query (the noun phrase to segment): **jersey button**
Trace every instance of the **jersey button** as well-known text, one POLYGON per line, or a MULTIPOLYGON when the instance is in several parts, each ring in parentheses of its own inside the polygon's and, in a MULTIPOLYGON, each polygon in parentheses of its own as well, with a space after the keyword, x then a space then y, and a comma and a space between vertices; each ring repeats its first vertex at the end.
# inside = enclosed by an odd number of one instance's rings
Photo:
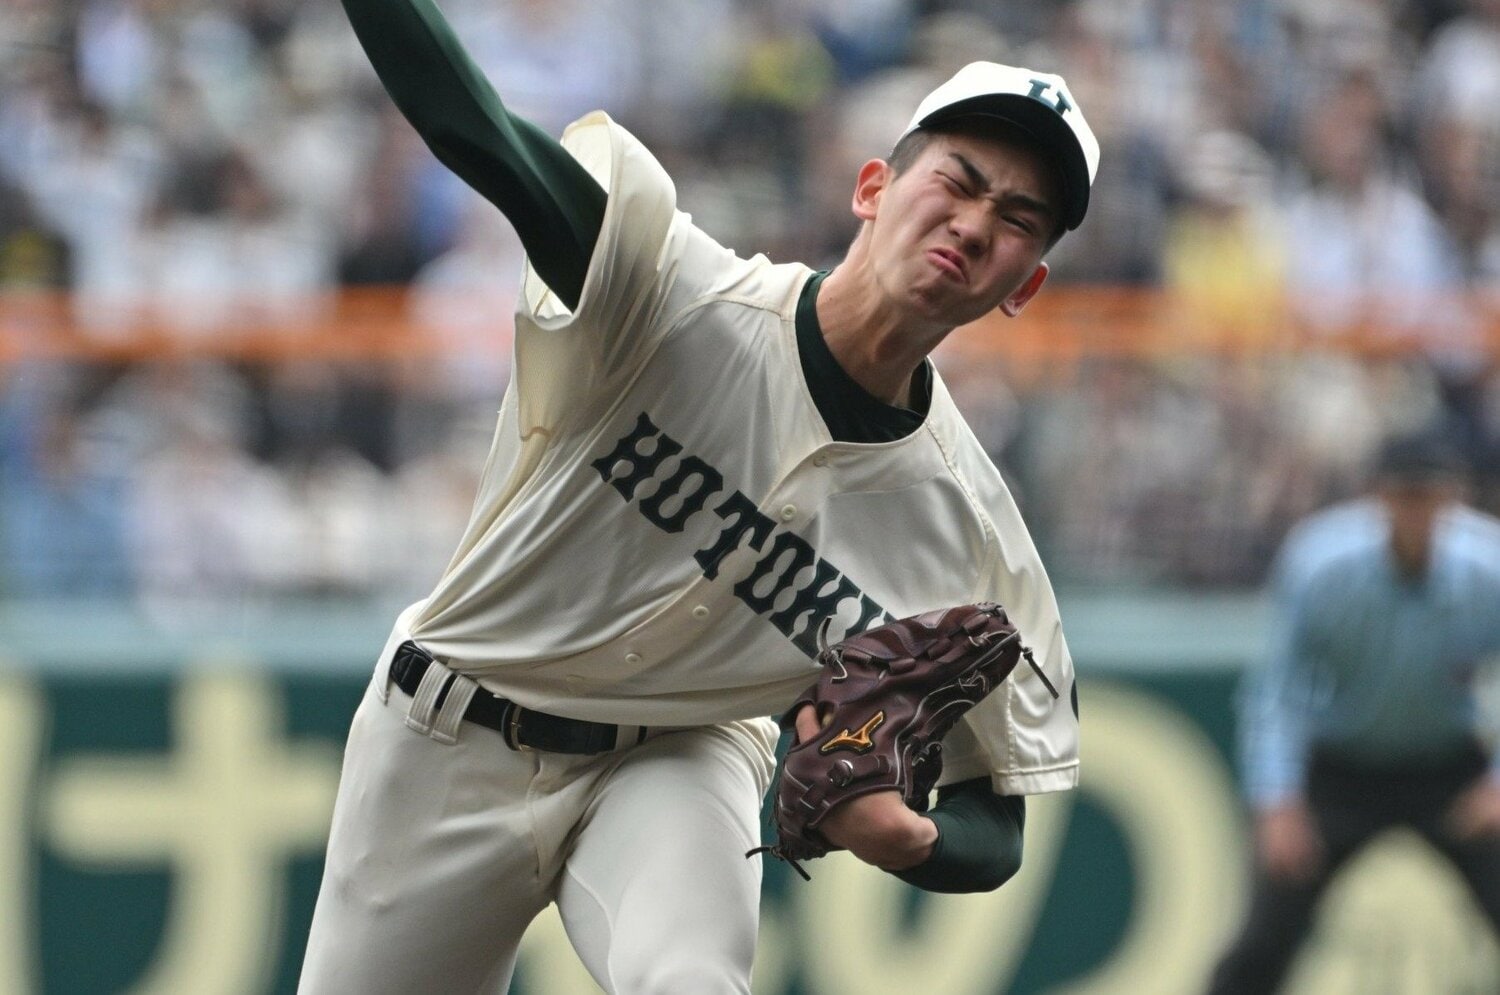
POLYGON ((698 605, 692 609, 691 613, 694 618, 701 619, 707 618, 710 613, 709 607, 702 605, 698 605))
POLYGON ((632 666, 640 664, 642 660, 641 654, 634 652, 630 652, 625 655, 624 659, 625 663, 632 666))
POLYGON ((783 521, 790 521, 795 518, 797 511, 795 505, 787 504, 780 511, 780 516, 783 521))
POLYGON ((819 455, 814 458, 813 461, 814 466, 819 467, 825 467, 828 463, 828 457, 824 455, 819 455))

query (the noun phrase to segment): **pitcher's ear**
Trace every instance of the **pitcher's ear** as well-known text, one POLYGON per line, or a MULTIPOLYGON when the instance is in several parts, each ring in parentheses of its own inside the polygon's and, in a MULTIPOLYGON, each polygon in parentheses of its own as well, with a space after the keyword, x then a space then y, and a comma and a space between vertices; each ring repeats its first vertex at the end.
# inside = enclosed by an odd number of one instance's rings
POLYGON ((866 162, 859 170, 851 204, 853 214, 862 221, 873 220, 877 212, 881 195, 893 178, 891 167, 884 160, 873 159, 866 162))
POLYGON ((1049 265, 1044 261, 1039 263, 1032 275, 1014 292, 1001 303, 1000 310, 1009 317, 1017 317, 1041 288, 1045 281, 1049 272, 1049 265))

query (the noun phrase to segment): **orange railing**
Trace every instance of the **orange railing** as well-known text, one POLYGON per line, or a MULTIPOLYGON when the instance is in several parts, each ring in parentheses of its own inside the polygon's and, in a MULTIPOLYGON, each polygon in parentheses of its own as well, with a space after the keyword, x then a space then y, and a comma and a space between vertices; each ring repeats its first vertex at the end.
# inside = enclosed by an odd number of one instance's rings
MULTIPOLYGON (((1000 359, 1023 368, 1067 367, 1086 357, 1167 357, 1188 354, 1250 355, 1320 348, 1376 357, 1417 352, 1465 351, 1500 359, 1500 294, 1445 295, 1426 303, 1409 298, 1352 301, 1337 324, 1318 323, 1306 316, 1316 308, 1288 301, 1261 302, 1238 308, 1156 289, 1050 287, 1018 321, 995 316, 956 333, 943 348, 962 358, 1000 359)), ((475 304, 475 311, 496 316, 480 327, 469 321, 458 335, 450 317, 466 313, 462 297, 444 302, 442 318, 412 306, 406 288, 349 289, 294 301, 244 302, 228 309, 216 301, 219 317, 207 324, 193 320, 193 302, 170 307, 140 302, 81 302, 59 292, 0 294, 0 366, 31 358, 113 362, 202 357, 248 361, 400 359, 477 350, 509 350, 511 333, 506 307, 492 298, 475 304)))

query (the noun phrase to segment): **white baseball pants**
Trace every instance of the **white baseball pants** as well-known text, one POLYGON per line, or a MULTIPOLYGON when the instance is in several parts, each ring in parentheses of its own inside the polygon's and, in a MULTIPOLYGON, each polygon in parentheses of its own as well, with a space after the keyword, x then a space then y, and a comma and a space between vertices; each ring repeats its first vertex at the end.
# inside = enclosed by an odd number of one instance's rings
POLYGON ((743 855, 759 842, 759 806, 772 776, 777 728, 768 718, 671 732, 625 750, 591 757, 512 751, 496 731, 464 721, 450 744, 432 736, 433 710, 385 683, 389 646, 353 720, 299 990, 307 995, 503 992, 509 984, 522 934, 537 913, 555 901, 570 940, 593 978, 609 993, 748 993, 758 920, 761 861, 743 855))

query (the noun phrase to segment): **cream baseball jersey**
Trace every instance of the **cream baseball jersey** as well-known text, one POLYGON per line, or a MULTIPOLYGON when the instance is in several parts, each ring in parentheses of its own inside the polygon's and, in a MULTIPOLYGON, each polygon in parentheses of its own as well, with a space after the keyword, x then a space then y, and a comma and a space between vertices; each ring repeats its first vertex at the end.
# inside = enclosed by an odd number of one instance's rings
POLYGON ((1056 700, 1026 667, 971 712, 948 741, 945 782, 990 775, 997 793, 1022 794, 1067 789, 1077 783, 1077 722, 1067 696, 1074 677, 1049 580, 1006 486, 935 375, 930 410, 920 429, 893 443, 863 444, 832 442, 802 376, 793 317, 809 269, 738 257, 703 233, 676 207, 674 185, 648 151, 620 126, 598 112, 571 126, 563 143, 608 192, 607 210, 578 306, 570 312, 528 268, 517 313, 514 371, 470 523, 433 593, 401 614, 395 636, 414 638, 450 666, 521 705, 575 718, 649 726, 698 725, 779 713, 812 680, 819 627, 827 620, 830 641, 880 621, 985 598, 1003 603, 1063 699, 1056 700))

